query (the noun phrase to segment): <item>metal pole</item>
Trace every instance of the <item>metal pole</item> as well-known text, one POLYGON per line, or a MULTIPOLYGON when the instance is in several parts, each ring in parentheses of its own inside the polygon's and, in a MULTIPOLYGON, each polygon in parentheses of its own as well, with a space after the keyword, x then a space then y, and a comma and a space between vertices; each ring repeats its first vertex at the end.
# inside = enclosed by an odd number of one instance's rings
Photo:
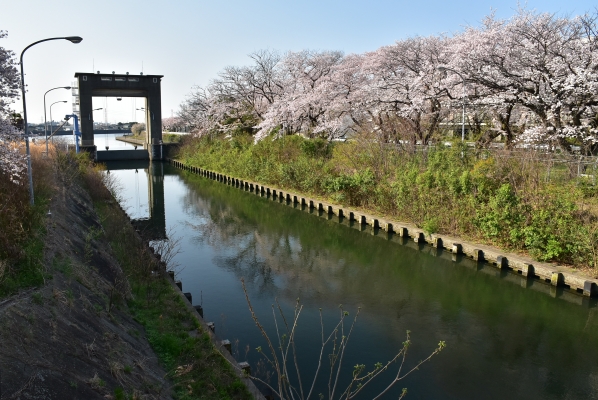
POLYGON ((463 89, 462 96, 463 109, 462 110, 462 142, 464 142, 465 136, 465 82, 462 76, 459 74, 461 76, 462 80, 463 89))
POLYGON ((45 133, 46 149, 46 156, 48 153, 48 141, 47 128, 46 109, 46 97, 47 93, 53 90, 61 88, 67 89, 67 90, 72 88, 70 87, 55 87, 45 92, 44 97, 44 129, 45 133))
MULTIPOLYGON (((52 111, 52 106, 58 103, 67 103, 68 101, 64 100, 66 101, 57 101, 51 104, 49 108, 50 108, 50 116, 52 120, 52 114, 51 109, 52 111)), ((48 151, 48 138, 46 133, 46 155, 48 151)), ((53 123, 51 120, 51 133, 53 130, 53 123)), ((52 140, 53 142, 53 137, 52 140)))
POLYGON ((21 52, 20 57, 21 86, 23 109, 24 139, 25 137, 28 176, 30 199, 30 204, 34 206, 34 198, 32 174, 31 159, 29 141, 27 117, 26 106, 26 101, 24 77, 23 57, 26 50, 35 45, 46 41, 63 39, 71 41, 73 43, 78 43, 82 41, 82 38, 73 36, 69 37, 58 37, 43 39, 30 44, 21 52))
MULTIPOLYGON (((53 124, 52 113, 51 108, 50 106, 50 112, 51 126, 51 130, 53 133, 53 124)), ((53 134, 52 136, 52 144, 53 142, 53 134)), ((47 143, 47 137, 46 139, 46 145, 47 143)))
POLYGON ((30 200, 30 204, 34 206, 34 199, 33 184, 32 175, 31 158, 29 142, 28 131, 28 125, 27 120, 25 90, 24 78, 23 59, 23 55, 26 50, 33 45, 30 45, 21 52, 20 59, 21 85, 22 98, 23 108, 23 118, 24 136, 26 144, 27 169, 28 173, 28 177, 30 200))

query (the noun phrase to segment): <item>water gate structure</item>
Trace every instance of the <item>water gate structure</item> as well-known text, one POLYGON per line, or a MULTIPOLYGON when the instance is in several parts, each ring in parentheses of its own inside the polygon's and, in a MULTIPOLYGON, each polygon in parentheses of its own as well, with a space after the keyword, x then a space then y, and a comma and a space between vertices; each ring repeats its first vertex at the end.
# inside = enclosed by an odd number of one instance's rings
POLYGON ((81 129, 81 149, 92 153, 97 161, 138 159, 163 160, 161 98, 161 79, 164 75, 155 75, 103 74, 99 73, 87 73, 79 72, 75 73, 75 86, 73 90, 73 112, 78 115, 81 129), (97 147, 94 142, 93 106, 92 97, 142 97, 146 100, 145 108, 146 140, 144 144, 147 153, 133 150, 118 150, 107 152, 97 152, 97 147))

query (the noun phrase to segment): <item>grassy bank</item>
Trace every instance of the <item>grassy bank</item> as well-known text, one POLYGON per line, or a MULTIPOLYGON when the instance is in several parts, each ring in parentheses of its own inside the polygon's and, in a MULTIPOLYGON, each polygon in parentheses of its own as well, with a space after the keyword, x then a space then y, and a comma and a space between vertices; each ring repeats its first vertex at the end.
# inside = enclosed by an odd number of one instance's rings
POLYGON ((101 218, 105 241, 109 241, 114 254, 127 277, 127 281, 116 285, 109 299, 109 304, 125 302, 135 319, 144 326, 147 338, 174 385, 175 396, 179 399, 248 399, 252 397, 229 363, 217 350, 212 343, 209 335, 187 309, 181 298, 163 276, 165 269, 149 251, 114 201, 113 183, 103 175, 99 169, 88 163, 83 169, 82 178, 94 201, 94 206, 101 218), (130 287, 131 296, 126 296, 125 286, 130 287))
POLYGON ((291 136, 276 140, 267 139, 255 144, 248 136, 237 136, 226 139, 187 139, 177 157, 188 164, 320 197, 347 206, 366 209, 397 220, 414 223, 428 232, 450 234, 517 252, 528 253, 537 260, 558 262, 581 268, 595 268, 598 258, 597 188, 590 179, 577 176, 566 163, 555 163, 553 155, 533 151, 515 152, 478 150, 458 143, 417 151, 379 143, 366 136, 344 143, 331 143, 291 136))

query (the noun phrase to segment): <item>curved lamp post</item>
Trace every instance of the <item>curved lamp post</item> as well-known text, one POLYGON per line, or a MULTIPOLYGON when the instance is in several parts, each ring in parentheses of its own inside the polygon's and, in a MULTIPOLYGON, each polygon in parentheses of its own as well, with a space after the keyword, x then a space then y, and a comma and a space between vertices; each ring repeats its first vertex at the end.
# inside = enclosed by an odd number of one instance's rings
POLYGON ((95 108, 97 109, 92 109, 88 116, 88 120, 91 120, 91 118, 93 111, 102 110, 104 109, 102 108, 95 108))
POLYGON ((464 141, 465 133, 465 79, 462 75, 462 74, 455 70, 454 69, 442 66, 438 66, 436 69, 440 71, 450 71, 457 74, 462 80, 462 142, 464 141))
MULTIPOLYGON (((66 101, 57 101, 51 104, 49 108, 50 110, 51 128, 51 130, 49 131, 53 132, 53 124, 52 111, 52 107, 54 104, 61 103, 67 103, 68 101, 64 100, 66 101)), ((48 146, 47 134, 46 137, 46 150, 48 146)), ((52 144, 53 142, 53 136, 51 136, 52 138, 52 144)), ((47 149, 46 152, 48 151, 47 149)))
POLYGON ((29 143, 28 127, 27 118, 26 105, 24 76, 23 57, 24 53, 31 47, 40 43, 53 40, 67 40, 75 44, 80 43, 83 39, 77 36, 70 36, 66 37, 58 37, 43 39, 30 44, 20 54, 21 85, 23 109, 23 118, 24 134, 26 145, 27 166, 28 174, 30 197, 30 204, 33 206, 34 202, 33 183, 32 178, 31 159, 29 143))
POLYGON ((46 108, 46 96, 48 92, 58 89, 65 89, 70 90, 71 88, 70 86, 67 86, 63 87, 57 87, 50 89, 44 93, 44 129, 45 133, 46 149, 46 156, 48 153, 48 140, 47 129, 46 108))

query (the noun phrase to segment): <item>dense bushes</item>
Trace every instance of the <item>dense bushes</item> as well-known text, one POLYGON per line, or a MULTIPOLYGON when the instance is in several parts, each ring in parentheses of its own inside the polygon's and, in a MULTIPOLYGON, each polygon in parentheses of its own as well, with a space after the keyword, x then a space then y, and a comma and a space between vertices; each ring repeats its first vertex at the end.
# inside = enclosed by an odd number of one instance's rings
POLYGON ((396 219, 414 223, 429 233, 438 232, 457 235, 516 251, 526 251, 539 260, 554 261, 582 266, 594 266, 598 247, 598 224, 591 210, 596 201, 594 186, 573 176, 551 174, 538 153, 523 153, 516 156, 509 152, 491 152, 473 149, 454 142, 452 146, 431 147, 424 150, 401 149, 394 145, 379 143, 366 136, 346 143, 330 143, 293 136, 253 143, 249 137, 236 136, 228 139, 188 139, 181 151, 180 158, 186 163, 284 188, 297 190, 354 207, 363 207, 396 219))

